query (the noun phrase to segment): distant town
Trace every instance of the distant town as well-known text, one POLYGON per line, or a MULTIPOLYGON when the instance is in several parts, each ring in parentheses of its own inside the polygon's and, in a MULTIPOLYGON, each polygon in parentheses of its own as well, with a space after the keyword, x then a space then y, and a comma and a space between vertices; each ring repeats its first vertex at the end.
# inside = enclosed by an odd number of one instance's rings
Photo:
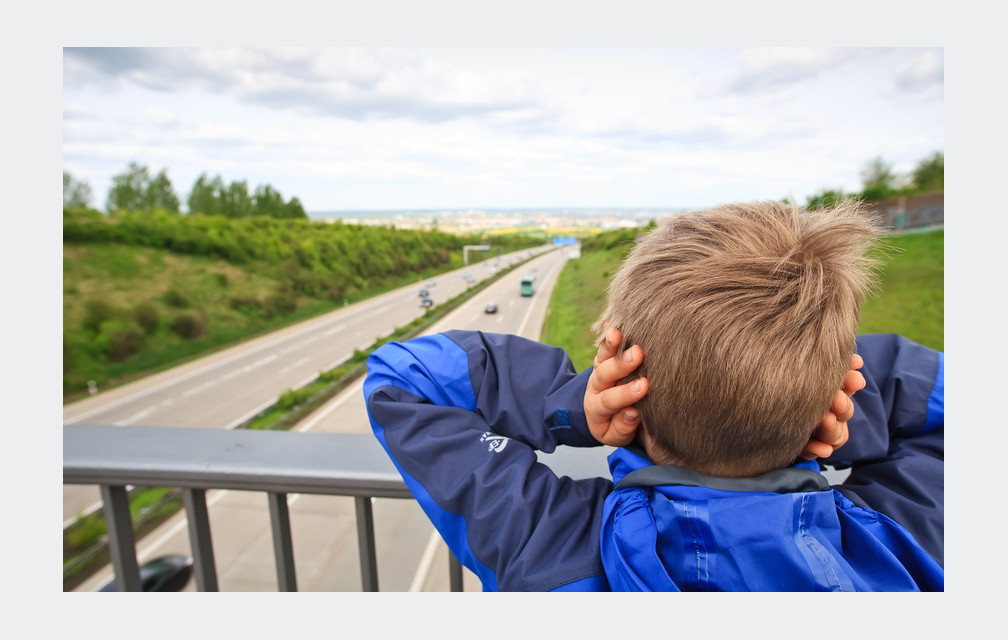
POLYGON ((309 212, 309 217, 316 220, 339 221, 348 224, 388 226, 404 229, 437 230, 452 233, 523 231, 566 231, 579 230, 588 233, 613 229, 644 226, 652 219, 658 219, 683 212, 689 209, 658 208, 646 209, 590 209, 586 208, 554 209, 500 209, 349 211, 309 212))

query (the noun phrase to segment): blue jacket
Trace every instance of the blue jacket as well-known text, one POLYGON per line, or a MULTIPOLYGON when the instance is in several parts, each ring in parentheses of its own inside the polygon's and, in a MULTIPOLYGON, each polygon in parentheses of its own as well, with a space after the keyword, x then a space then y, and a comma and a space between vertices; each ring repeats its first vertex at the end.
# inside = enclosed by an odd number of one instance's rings
POLYGON ((450 332, 382 346, 369 359, 364 391, 372 428, 409 488, 457 558, 480 578, 485 590, 534 591, 563 590, 943 590, 943 354, 896 336, 862 336, 857 344, 868 386, 855 395, 856 417, 849 422, 850 440, 829 462, 851 466, 851 474, 841 487, 828 488, 813 462, 743 483, 653 464, 633 448, 616 449, 609 459, 612 478, 560 478, 537 459, 536 451, 551 452, 558 446, 599 446, 587 429, 582 402, 589 370, 577 373, 563 350, 515 336, 463 331, 450 332), (650 472, 659 478, 637 478, 650 472))

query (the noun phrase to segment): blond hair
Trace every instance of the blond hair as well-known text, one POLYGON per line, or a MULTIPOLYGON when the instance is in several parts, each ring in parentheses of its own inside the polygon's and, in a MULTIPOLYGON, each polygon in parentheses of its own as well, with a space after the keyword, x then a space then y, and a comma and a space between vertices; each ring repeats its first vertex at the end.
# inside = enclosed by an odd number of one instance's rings
POLYGON ((770 201, 727 205, 666 218, 634 247, 609 285, 607 306, 592 329, 601 335, 611 326, 621 330, 625 346, 640 344, 646 357, 635 375, 649 378, 649 393, 638 404, 644 427, 673 463, 714 476, 750 476, 792 464, 825 414, 846 373, 854 348, 861 302, 873 287, 876 262, 869 255, 882 230, 857 201, 849 200, 827 209, 804 211, 791 204, 770 201))

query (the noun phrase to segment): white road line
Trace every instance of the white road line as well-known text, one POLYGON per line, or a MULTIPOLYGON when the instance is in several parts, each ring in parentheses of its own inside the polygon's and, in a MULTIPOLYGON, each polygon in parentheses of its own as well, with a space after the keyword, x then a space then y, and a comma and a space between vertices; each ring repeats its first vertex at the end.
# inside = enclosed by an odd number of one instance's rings
POLYGON ((442 538, 435 529, 430 536, 413 580, 407 592, 418 592, 422 591, 423 586, 426 581, 436 553, 442 538))
POLYGON ((273 398, 228 424, 224 426, 224 429, 232 429, 243 423, 272 405, 277 401, 278 396, 274 396, 273 398))
POLYGON ((333 334, 343 330, 346 326, 342 324, 335 327, 324 332, 322 336, 329 336, 333 334))
POLYGON ((277 359, 277 354, 272 354, 244 367, 243 370, 246 371, 250 371, 270 362, 277 359))
POLYGON ((330 403, 324 407, 309 420, 294 428, 295 431, 309 431, 323 419, 343 404, 347 399, 357 396, 362 393, 363 385, 363 376, 358 383, 347 389, 339 396, 330 403))
POLYGON ((333 362, 328 365, 325 370, 329 370, 334 369, 348 361, 352 356, 352 354, 347 354, 347 355, 333 362))
POLYGON ((206 382, 196 387, 190 389, 182 393, 182 397, 185 398, 189 397, 216 385, 218 382, 217 378, 206 382))
POLYGON ((115 426, 126 426, 153 413, 158 409, 158 405, 149 407, 123 420, 114 423, 115 426))
POLYGON ((279 370, 278 374, 282 375, 287 373, 293 369, 309 361, 311 357, 305 356, 299 360, 279 370))

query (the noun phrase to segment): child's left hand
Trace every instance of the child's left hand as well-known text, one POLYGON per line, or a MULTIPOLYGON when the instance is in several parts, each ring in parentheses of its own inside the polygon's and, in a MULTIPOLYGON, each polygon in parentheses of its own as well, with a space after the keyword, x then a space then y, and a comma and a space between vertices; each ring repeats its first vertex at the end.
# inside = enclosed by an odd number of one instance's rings
POLYGON ((594 360, 594 368, 589 378, 584 399, 584 408, 588 426, 592 436, 602 444, 612 446, 624 446, 633 441, 640 422, 640 414, 633 405, 647 393, 648 381, 643 377, 616 387, 616 383, 637 369, 643 361, 643 351, 636 345, 624 351, 620 360, 615 357, 622 338, 620 331, 613 328, 608 330, 594 360))

